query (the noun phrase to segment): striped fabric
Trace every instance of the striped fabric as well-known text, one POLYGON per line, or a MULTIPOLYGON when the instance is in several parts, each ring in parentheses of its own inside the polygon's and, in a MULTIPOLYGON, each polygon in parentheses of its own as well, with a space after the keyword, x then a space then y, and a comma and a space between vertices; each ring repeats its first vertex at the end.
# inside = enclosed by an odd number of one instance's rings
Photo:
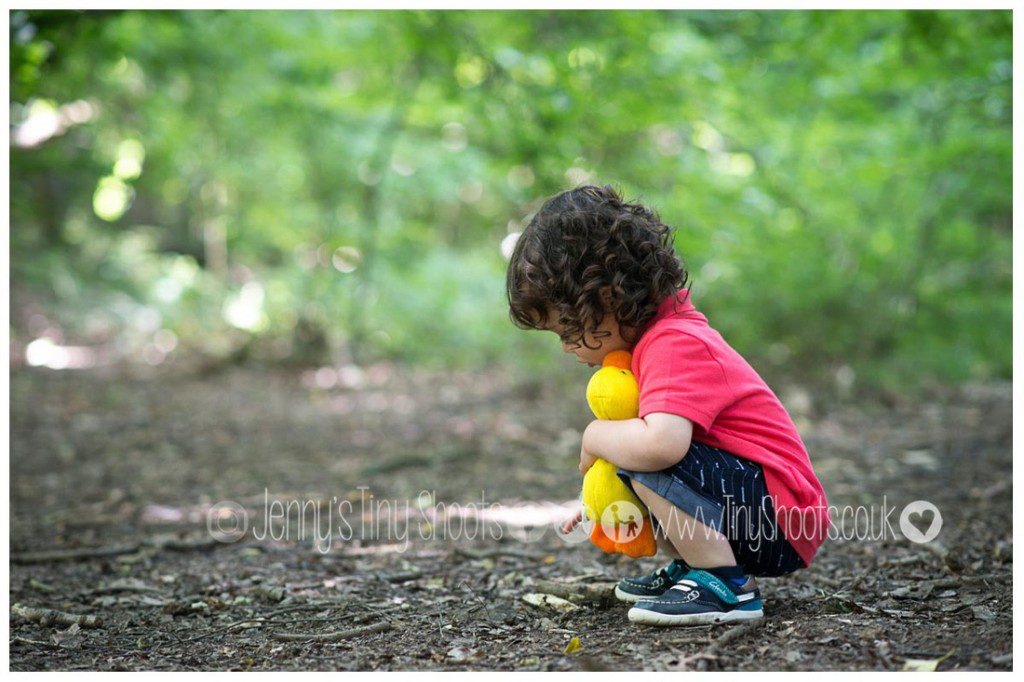
POLYGON ((728 539, 739 564, 747 574, 758 576, 779 576, 805 567, 804 562, 783 536, 776 523, 774 507, 764 479, 764 473, 760 465, 699 441, 693 441, 687 454, 676 464, 664 470, 655 472, 635 472, 619 469, 618 474, 629 485, 631 481, 639 481, 695 520, 719 531, 728 539))

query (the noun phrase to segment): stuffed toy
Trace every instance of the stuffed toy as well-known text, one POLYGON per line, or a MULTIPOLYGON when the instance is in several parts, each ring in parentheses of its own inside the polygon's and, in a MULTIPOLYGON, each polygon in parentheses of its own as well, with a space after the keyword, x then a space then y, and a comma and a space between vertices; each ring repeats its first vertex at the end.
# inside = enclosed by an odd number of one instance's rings
MULTIPOLYGON (((594 524, 590 539, 594 544, 607 553, 622 553, 634 558, 654 555, 657 550, 650 515, 644 504, 618 476, 616 466, 602 459, 598 459, 584 476, 582 498, 585 513, 594 524)), ((591 410, 598 419, 618 420, 636 418, 639 413, 639 391, 637 382, 630 369, 631 354, 626 351, 611 351, 604 358, 601 366, 588 383, 586 397, 591 410)))

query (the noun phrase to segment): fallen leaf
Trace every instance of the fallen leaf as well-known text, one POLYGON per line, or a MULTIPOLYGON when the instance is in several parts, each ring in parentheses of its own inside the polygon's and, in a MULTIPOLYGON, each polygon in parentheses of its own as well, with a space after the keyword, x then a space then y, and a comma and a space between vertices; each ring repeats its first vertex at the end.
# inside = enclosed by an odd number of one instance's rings
POLYGON ((930 672, 936 671, 940 659, 907 659, 904 664, 903 669, 905 671, 930 672))
POLYGON ((563 651, 564 654, 572 654, 580 650, 581 646, 580 641, 578 636, 574 636, 568 643, 563 651))
POLYGON ((66 647, 76 648, 81 638, 80 631, 80 626, 76 623, 63 630, 59 630, 51 634, 51 639, 55 645, 66 647))
POLYGON ((283 600, 286 595, 286 591, 284 587, 280 586, 266 585, 258 585, 254 590, 255 595, 264 601, 273 602, 279 602, 283 600))
POLYGON ((480 658, 482 654, 478 651, 474 649, 470 649, 466 647, 456 647, 451 649, 447 653, 447 657, 456 662, 466 662, 480 658))
POLYGON ((996 614, 991 610, 983 606, 973 606, 971 610, 975 618, 987 622, 992 621, 996 619, 996 614))
POLYGON ((936 671, 939 664, 948 658, 954 653, 952 649, 948 653, 936 659, 905 659, 903 671, 932 672, 936 671))

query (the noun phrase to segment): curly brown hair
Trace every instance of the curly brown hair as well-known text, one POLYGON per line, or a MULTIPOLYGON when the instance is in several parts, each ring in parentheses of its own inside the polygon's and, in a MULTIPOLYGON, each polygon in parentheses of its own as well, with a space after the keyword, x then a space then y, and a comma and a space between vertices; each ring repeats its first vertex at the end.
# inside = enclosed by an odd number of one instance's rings
POLYGON ((626 202, 613 187, 581 186, 547 199, 518 239, 507 270, 507 294, 512 322, 522 329, 543 329, 551 313, 564 328, 563 341, 586 345, 585 332, 594 333, 607 312, 613 314, 617 323, 637 334, 654 317, 661 301, 687 285, 690 276, 673 249, 673 229, 663 223, 657 213, 638 203, 626 202), (611 309, 606 309, 602 296, 603 292, 611 293, 611 309))

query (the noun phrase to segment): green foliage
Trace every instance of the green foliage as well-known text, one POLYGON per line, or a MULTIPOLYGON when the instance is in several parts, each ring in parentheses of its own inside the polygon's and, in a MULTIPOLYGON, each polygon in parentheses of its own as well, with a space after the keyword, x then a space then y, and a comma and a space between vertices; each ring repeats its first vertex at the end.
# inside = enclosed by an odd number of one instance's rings
POLYGON ((15 333, 31 337, 30 315, 40 314, 79 343, 118 342, 141 353, 161 331, 205 352, 224 355, 254 340, 270 357, 308 362, 391 357, 446 366, 500 363, 541 372, 557 359, 557 341, 516 330, 507 320, 500 241, 520 226, 543 197, 583 181, 614 182, 655 207, 678 231, 677 244, 693 275, 695 301, 734 346, 765 372, 893 386, 1011 376, 1011 16, 1008 11, 370 12, 102 12, 32 11, 11 14, 13 316, 15 333))

